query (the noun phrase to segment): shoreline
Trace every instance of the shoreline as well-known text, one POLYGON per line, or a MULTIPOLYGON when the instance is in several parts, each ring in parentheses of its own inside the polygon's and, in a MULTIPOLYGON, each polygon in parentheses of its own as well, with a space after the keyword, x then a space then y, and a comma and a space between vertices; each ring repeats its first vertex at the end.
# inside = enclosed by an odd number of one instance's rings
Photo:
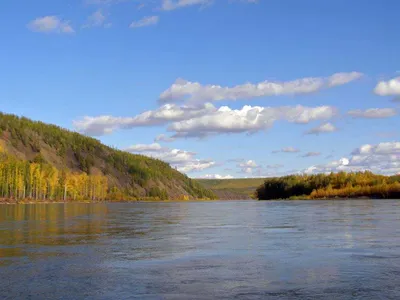
POLYGON ((397 198, 379 198, 367 197, 349 198, 341 197, 339 198, 319 198, 309 199, 311 198, 293 199, 288 198, 286 199, 279 199, 259 200, 256 201, 325 201, 340 201, 353 200, 351 201, 360 200, 400 200, 397 198))
POLYGON ((59 201, 37 200, 38 201, 32 200, 26 200, 4 199, 0 199, 0 205, 7 205, 30 204, 83 204, 114 203, 147 203, 151 202, 155 203, 182 202, 202 202, 225 201, 240 201, 238 200, 233 200, 205 199, 175 200, 153 200, 155 199, 149 200, 127 200, 111 201, 103 200, 99 201, 93 200, 65 201, 59 201))
POLYGON ((84 200, 76 201, 44 201, 40 200, 36 201, 28 200, 0 199, 0 205, 20 205, 43 204, 97 204, 101 203, 105 204, 112 203, 174 203, 179 202, 179 203, 202 202, 220 202, 243 201, 255 201, 266 202, 283 201, 287 202, 294 201, 327 201, 366 200, 398 200, 400 199, 388 198, 378 198, 361 197, 357 198, 327 198, 309 199, 305 198, 299 199, 279 199, 263 200, 253 199, 255 200, 235 199, 230 200, 218 199, 213 200, 205 199, 177 200, 132 200, 110 201, 93 201, 89 200, 85 201, 84 200))

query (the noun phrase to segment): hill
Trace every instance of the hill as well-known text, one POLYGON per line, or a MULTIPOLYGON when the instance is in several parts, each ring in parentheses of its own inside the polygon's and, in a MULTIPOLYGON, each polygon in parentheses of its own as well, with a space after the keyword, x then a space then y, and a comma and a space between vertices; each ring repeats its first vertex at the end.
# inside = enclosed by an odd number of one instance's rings
POLYGON ((243 179, 200 179, 198 180, 202 185, 211 190, 217 195, 219 199, 228 200, 246 200, 255 198, 255 193, 257 188, 264 183, 265 179, 261 178, 245 178, 243 179))
POLYGON ((132 154, 111 148, 102 144, 98 140, 52 125, 30 120, 26 118, 0 113, 0 198, 24 198, 46 200, 66 199, 85 200, 89 198, 94 200, 109 199, 113 200, 142 199, 146 198, 157 199, 196 199, 201 198, 214 199, 215 195, 196 181, 191 179, 172 168, 165 162, 144 156, 132 154))

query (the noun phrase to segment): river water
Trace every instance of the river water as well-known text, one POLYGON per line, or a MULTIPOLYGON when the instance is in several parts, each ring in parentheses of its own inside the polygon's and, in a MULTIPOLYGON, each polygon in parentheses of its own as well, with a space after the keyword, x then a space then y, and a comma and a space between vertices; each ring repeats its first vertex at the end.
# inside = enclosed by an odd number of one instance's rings
POLYGON ((0 205, 0 299, 400 299, 400 201, 353 200, 349 201, 309 201, 265 202, 249 201, 160 203, 0 205))

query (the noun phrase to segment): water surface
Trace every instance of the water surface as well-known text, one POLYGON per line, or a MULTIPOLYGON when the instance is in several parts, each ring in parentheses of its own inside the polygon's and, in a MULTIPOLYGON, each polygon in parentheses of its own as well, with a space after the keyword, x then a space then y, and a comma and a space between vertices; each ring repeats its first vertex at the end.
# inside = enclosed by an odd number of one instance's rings
POLYGON ((258 202, 254 201, 105 204, 66 204, 0 205, 0 299, 400 299, 400 200, 354 201, 312 201, 258 202))

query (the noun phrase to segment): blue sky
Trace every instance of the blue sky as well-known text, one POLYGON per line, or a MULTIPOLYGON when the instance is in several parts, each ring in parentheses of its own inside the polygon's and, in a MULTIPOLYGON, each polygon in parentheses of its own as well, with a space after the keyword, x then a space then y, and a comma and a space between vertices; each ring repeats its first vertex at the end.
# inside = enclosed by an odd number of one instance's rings
POLYGON ((16 0, 0 2, 0 35, 3 41, 0 51, 0 103, 2 111, 52 123, 96 137, 105 143, 123 149, 164 159, 192 177, 243 177, 280 175, 297 172, 313 173, 344 170, 348 171, 368 169, 387 174, 400 173, 400 120, 398 114, 400 91, 398 21, 399 2, 394 0, 381 1, 375 0, 332 1, 312 0, 213 0, 146 1, 122 0, 49 0, 29 1, 16 0), (162 133, 167 139, 156 139, 162 133))

